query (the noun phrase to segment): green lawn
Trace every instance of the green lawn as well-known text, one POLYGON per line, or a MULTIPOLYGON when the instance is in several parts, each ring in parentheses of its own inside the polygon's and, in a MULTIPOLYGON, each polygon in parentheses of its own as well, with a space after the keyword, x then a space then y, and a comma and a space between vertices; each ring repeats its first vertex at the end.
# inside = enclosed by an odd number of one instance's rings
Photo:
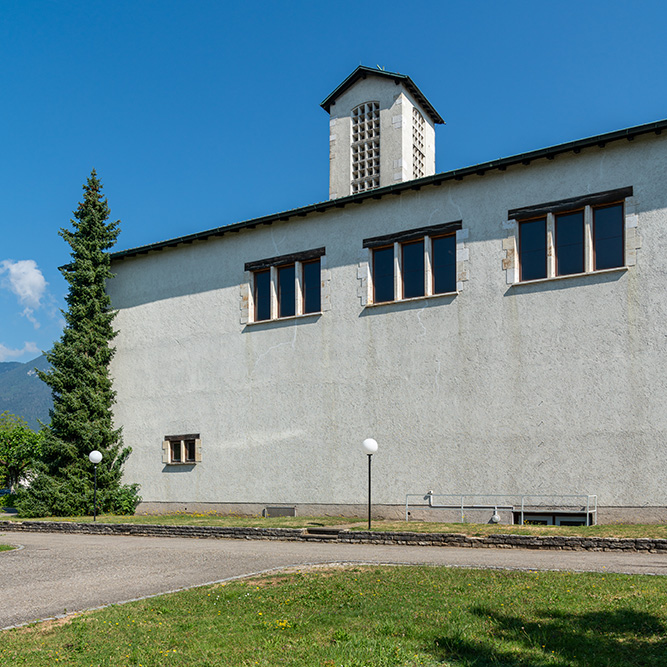
POLYGON ((356 567, 295 572, 207 587, 110 608, 68 619, 3 632, 0 647, 0 665, 100 667, 215 666, 278 665, 335 667, 445 665, 463 667, 490 665, 518 666, 595 667, 660 666, 667 665, 667 578, 623 575, 488 571, 427 567, 356 567))
POLYGON ((7 551, 15 549, 15 547, 11 545, 4 544, 0 544, 0 552, 5 551, 7 551))
MULTIPOLYGON (((335 517, 273 517, 229 515, 218 514, 214 512, 198 513, 183 513, 179 513, 155 515, 97 515, 97 521, 101 523, 117 523, 140 524, 213 526, 272 528, 302 528, 312 526, 350 525, 356 523, 363 523, 363 519, 335 517)), ((9 520, 54 521, 93 522, 92 516, 80 516, 76 517, 46 517, 31 519, 21 519, 17 517, 9 517, 9 520)))
MULTIPOLYGON (((647 537, 667 539, 667 526, 655 524, 638 525, 620 524, 609 524, 585 527, 557 526, 531 526, 403 521, 374 520, 371 527, 375 531, 445 532, 479 536, 494 534, 555 535, 566 535, 608 537, 647 537)), ((271 528, 305 528, 315 526, 342 526, 355 530, 367 530, 367 523, 365 519, 344 517, 286 517, 266 518, 259 516, 222 515, 214 512, 204 513, 179 513, 160 515, 137 515, 133 516, 101 515, 96 519, 102 523, 120 523, 143 524, 221 526, 271 528)), ((92 516, 59 518, 47 517, 33 520, 92 522, 92 516)), ((22 520, 12 515, 8 520, 22 520)))

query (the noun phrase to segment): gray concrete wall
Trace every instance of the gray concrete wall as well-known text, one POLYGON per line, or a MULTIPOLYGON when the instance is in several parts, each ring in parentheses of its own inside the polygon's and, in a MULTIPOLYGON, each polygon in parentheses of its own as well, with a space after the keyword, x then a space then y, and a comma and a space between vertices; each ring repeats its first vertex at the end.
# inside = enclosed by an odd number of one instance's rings
POLYGON ((114 414, 133 452, 126 466, 126 481, 140 482, 145 501, 362 505, 366 496, 366 460, 360 442, 370 436, 380 443, 373 461, 374 500, 380 504, 401 506, 407 493, 596 493, 602 507, 664 507, 666 494, 667 358, 665 351, 667 139, 650 136, 582 152, 404 193, 116 262, 109 290, 118 314, 117 354, 111 367, 119 400, 114 414), (642 238, 635 265, 618 271, 524 285, 508 285, 503 264, 508 209, 633 185, 638 238, 642 238), (462 219, 467 230, 467 278, 457 295, 362 307, 359 269, 367 258, 363 238, 462 219), (330 311, 300 319, 249 324, 241 323, 244 262, 325 246, 330 282, 330 311), (163 435, 201 433, 202 462, 192 466, 166 467, 161 460, 163 435))

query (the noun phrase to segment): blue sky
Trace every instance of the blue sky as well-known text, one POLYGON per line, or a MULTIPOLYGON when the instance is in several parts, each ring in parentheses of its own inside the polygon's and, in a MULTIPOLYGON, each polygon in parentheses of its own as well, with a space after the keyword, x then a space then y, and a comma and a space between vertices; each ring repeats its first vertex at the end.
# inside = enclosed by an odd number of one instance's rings
POLYGON ((232 2, 149 0, 1 0, 0 5, 0 341, 0 361, 29 361, 60 336, 66 287, 56 267, 68 261, 68 248, 57 232, 68 223, 81 195, 81 187, 93 167, 103 181, 114 219, 121 219, 119 250, 324 200, 328 195, 328 116, 318 105, 359 63, 410 75, 448 124, 437 128, 437 171, 443 171, 667 117, 667 88, 665 84, 667 3, 656 1, 578 1, 445 0, 414 3, 232 2))

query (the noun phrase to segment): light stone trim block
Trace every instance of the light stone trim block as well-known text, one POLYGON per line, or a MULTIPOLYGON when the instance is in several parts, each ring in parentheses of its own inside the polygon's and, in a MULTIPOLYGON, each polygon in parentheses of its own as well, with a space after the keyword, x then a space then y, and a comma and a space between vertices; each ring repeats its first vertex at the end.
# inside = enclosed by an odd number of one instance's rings
POLYGON ((320 259, 321 301, 321 312, 326 312, 331 310, 331 271, 326 268, 326 255, 322 255, 320 259))
POLYGON ((469 249, 465 243, 469 236, 469 228, 463 228, 456 231, 456 267, 457 271, 456 282, 456 286, 457 292, 462 292, 464 285, 462 284, 468 280, 469 249))
POLYGON ((244 325, 250 321, 250 314, 251 310, 254 306, 251 291, 251 285, 252 277, 250 272, 245 272, 245 281, 240 286, 240 308, 241 314, 240 319, 240 323, 244 325))
POLYGON ((367 248, 364 251, 364 257, 357 267, 357 277, 358 281, 357 296, 359 297, 361 306, 364 307, 371 303, 372 298, 371 265, 371 250, 367 248))
POLYGON ((516 219, 511 219, 504 222, 502 228, 509 231, 509 235, 502 240, 502 247, 504 254, 502 261, 502 267, 506 274, 506 283, 510 285, 519 282, 518 249, 518 223, 516 219))
POLYGON ((639 218, 637 211, 638 207, 636 197, 632 196, 625 200, 625 260, 625 266, 635 266, 637 262, 637 251, 642 247, 642 239, 638 232, 639 218))

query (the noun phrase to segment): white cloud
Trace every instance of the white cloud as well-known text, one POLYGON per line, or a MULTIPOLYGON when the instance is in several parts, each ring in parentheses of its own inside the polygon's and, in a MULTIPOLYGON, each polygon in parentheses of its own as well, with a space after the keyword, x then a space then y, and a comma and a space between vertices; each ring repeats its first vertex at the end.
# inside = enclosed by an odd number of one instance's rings
POLYGON ((40 325, 34 314, 35 310, 41 306, 41 301, 46 291, 47 283, 37 264, 34 260, 21 260, 17 261, 3 260, 0 264, 0 275, 6 274, 0 285, 14 293, 17 297, 20 304, 24 306, 22 315, 31 322, 36 330, 40 325))
POLYGON ((38 354, 41 352, 34 342, 26 342, 22 349, 15 349, 9 348, 1 343, 0 344, 0 362, 6 361, 9 359, 14 359, 22 356, 25 354, 38 354))
POLYGON ((32 323, 35 329, 37 329, 41 326, 38 320, 34 316, 34 311, 32 308, 26 307, 22 313, 22 315, 32 323))
POLYGON ((2 281, 2 286, 11 290, 18 298, 19 302, 27 308, 34 309, 40 307, 42 298, 46 290, 47 282, 34 260, 21 260, 17 261, 3 260, 0 264, 0 274, 8 274, 2 281))

